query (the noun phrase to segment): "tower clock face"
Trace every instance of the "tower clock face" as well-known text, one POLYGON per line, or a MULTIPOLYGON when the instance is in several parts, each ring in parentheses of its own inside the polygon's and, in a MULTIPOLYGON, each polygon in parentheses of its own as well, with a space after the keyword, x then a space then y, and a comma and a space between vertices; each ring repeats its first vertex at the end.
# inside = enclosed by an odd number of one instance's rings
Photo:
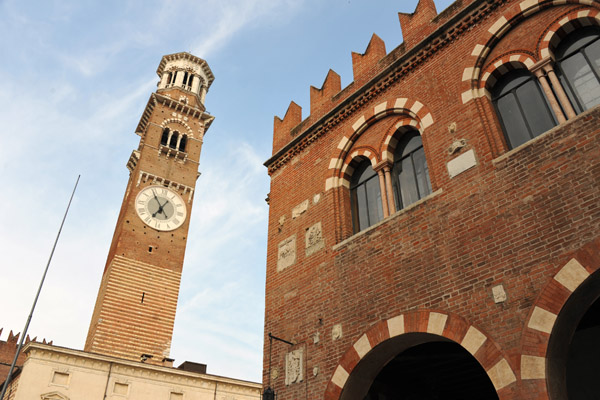
POLYGON ((187 213, 186 207, 182 198, 175 192, 162 186, 150 186, 141 190, 136 198, 135 205, 136 211, 140 219, 149 226, 160 231, 170 231, 179 228, 185 220, 187 213))

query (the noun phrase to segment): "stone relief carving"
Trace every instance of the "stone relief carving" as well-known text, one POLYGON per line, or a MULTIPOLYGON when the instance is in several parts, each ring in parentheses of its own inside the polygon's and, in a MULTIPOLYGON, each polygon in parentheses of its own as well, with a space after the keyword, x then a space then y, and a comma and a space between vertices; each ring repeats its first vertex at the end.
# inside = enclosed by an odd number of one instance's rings
POLYGON ((305 240, 306 256, 310 256, 319 250, 323 249, 325 245, 322 233, 321 221, 306 229, 305 240))
POLYGON ((307 211, 309 203, 309 201, 307 200, 305 200, 294 208, 292 211, 292 219, 294 219, 301 215, 302 214, 307 211))
POLYGON ((290 266, 294 264, 296 260, 296 236, 294 235, 280 242, 278 246, 278 253, 277 270, 281 271, 290 266))
POLYGON ((342 326, 341 324, 337 324, 332 327, 332 338, 334 341, 340 339, 342 336, 342 326))
POLYGON ((300 383, 303 379, 303 349, 298 349, 286 354, 286 376, 285 381, 286 385, 290 385, 294 383, 300 383))

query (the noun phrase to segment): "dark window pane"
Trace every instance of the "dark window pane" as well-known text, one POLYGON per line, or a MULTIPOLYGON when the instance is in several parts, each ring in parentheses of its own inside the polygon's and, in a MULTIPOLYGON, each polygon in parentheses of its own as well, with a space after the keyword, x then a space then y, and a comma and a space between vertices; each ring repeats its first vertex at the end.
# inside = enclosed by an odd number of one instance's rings
POLYGON ((161 141, 161 145, 166 146, 168 141, 169 129, 164 129, 163 133, 162 134, 161 141))
POLYGON ((526 142, 531 139, 528 129, 515 97, 512 93, 498 99, 496 103, 497 109, 511 148, 514 148, 526 142))
POLYGON ((383 213, 380 188, 379 183, 379 178, 371 166, 370 161, 366 160, 355 169, 350 187, 351 193, 352 208, 354 231, 357 232, 366 228, 380 221, 383 217, 383 213))
POLYGON ((422 147, 415 151, 413 155, 413 163, 415 168, 415 172, 419 194, 419 198, 423 198, 431 193, 431 186, 428 174, 428 169, 425 157, 424 149, 422 147))
POLYGON ((369 218, 367 197, 365 185, 364 184, 356 188, 357 194, 357 211, 358 216, 359 230, 363 230, 369 226, 369 218))
POLYGON ((411 132, 406 134, 399 144, 394 155, 395 162, 392 173, 393 177, 394 196, 396 201, 397 209, 399 210, 415 202, 431 193, 431 186, 428 174, 428 169, 421 138, 418 132, 411 132))
POLYGON ((181 138, 179 147, 179 151, 185 151, 186 146, 187 142, 187 136, 185 135, 184 134, 181 138))
POLYGON ((177 132, 173 132, 173 133, 170 140, 169 145, 170 148, 176 149, 177 147, 178 134, 177 132))
POLYGON ((537 83, 532 79, 520 87, 516 89, 516 95, 519 100, 521 107, 533 137, 545 132, 555 126, 555 122, 548 106, 537 83))
POLYGON ((600 72, 600 40, 596 40, 595 42, 590 45, 586 48, 585 52, 588 58, 592 63, 596 71, 596 72, 600 72))
POLYGON ((368 205, 369 219, 370 225, 374 224, 378 222, 383 218, 383 214, 379 181, 378 177, 373 177, 366 182, 367 199, 368 205))
POLYGON ((596 77, 582 53, 577 53, 561 62, 561 67, 578 98, 583 109, 588 109, 600 103, 600 86, 596 77))
POLYGON ((416 149, 422 147, 422 142, 420 136, 415 135, 406 143, 402 152, 403 157, 409 154, 415 150, 416 149))
POLYGON ((402 167, 402 171, 399 175, 399 184, 400 186, 402 203, 404 207, 411 204, 419 199, 415 177, 415 172, 412 163, 411 157, 405 157, 401 163, 402 167))
POLYGON ((531 77, 527 72, 517 71, 510 73, 510 78, 502 77, 499 82, 498 81, 494 87, 494 96, 499 97, 513 90, 531 78, 531 77))

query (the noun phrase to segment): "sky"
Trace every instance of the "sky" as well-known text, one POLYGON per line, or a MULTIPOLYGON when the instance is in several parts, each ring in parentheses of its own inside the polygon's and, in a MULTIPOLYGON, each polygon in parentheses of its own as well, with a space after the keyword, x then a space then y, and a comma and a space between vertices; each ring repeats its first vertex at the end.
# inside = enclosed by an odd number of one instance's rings
MULTIPOLYGON (((78 174, 81 178, 29 328, 29 336, 53 341, 57 345, 82 350, 128 177, 127 160, 140 141, 135 130, 145 106, 159 79, 155 72, 163 55, 187 51, 207 61, 216 78, 206 97, 207 112, 216 117, 204 139, 186 253, 171 352, 176 366, 187 360, 208 364, 207 373, 258 382, 262 379, 264 304, 269 178, 263 163, 271 156, 274 115, 283 117, 291 100, 303 107, 303 119, 309 115, 309 86, 321 87, 329 68, 341 75, 342 88, 352 82, 351 52, 364 53, 373 33, 384 39, 388 53, 402 42, 397 12, 413 12, 418 0, 124 0, 30 1, 0 0, 0 175, 3 185, 0 203, 0 328, 5 329, 0 338, 5 341, 9 331, 22 332, 78 174)), ((438 13, 451 4, 451 0, 436 0, 438 13)))

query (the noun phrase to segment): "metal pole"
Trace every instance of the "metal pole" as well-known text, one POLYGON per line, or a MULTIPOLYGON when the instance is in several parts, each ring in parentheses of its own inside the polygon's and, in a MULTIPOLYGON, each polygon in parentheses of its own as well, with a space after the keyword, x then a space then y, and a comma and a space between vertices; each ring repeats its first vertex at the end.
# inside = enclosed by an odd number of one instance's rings
POLYGON ((51 252, 45 269, 38 289, 31 310, 24 328, 13 360, 6 379, 4 383, 2 391, 0 394, 0 400, 3 399, 9 383, 11 380, 13 371, 22 347, 24 339, 26 336, 30 322, 44 282, 46 276, 59 238, 65 221, 76 189, 80 178, 79 174, 69 201, 56 238, 51 252))

